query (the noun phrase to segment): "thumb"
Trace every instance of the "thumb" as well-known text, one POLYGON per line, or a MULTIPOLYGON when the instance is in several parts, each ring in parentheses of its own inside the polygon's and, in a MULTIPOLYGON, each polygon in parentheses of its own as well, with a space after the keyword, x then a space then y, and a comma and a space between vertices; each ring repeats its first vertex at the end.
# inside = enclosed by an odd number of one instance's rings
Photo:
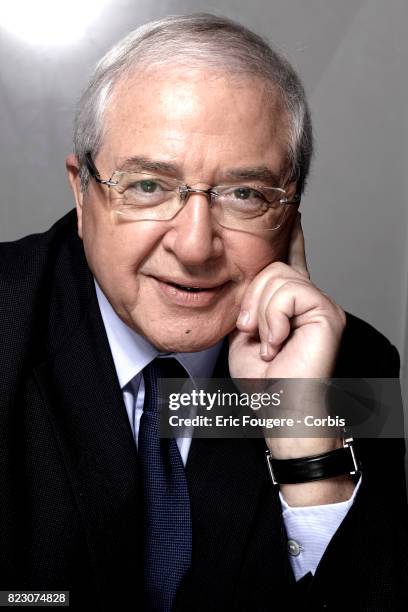
POLYGON ((292 232, 290 238, 288 250, 288 264, 303 276, 310 278, 306 260, 304 236, 301 221, 301 213, 297 212, 296 218, 292 228, 292 232))

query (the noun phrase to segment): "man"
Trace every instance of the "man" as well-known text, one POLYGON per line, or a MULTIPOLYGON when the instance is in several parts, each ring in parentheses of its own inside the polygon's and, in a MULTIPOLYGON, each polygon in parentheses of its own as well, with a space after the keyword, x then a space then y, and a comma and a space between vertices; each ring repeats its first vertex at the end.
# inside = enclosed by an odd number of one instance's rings
MULTIPOLYGON (((155 419, 158 369, 173 356, 191 377, 225 376, 255 378, 398 377, 398 357, 394 348, 369 326, 348 315, 309 281, 297 208, 309 168, 312 145, 309 113, 301 84, 292 68, 253 33, 227 20, 207 15, 168 17, 132 32, 101 60, 78 108, 74 154, 67 158, 67 171, 77 207, 46 233, 1 246, 2 335, 1 460, 2 496, 1 589, 70 590, 70 607, 94 610, 280 610, 299 601, 313 609, 334 609, 354 600, 354 609, 402 610, 402 574, 406 561, 405 500, 402 440, 356 441, 355 450, 363 473, 352 476, 350 468, 330 469, 327 462, 346 453, 341 438, 270 438, 267 443, 275 466, 290 474, 274 487, 266 469, 263 440, 184 440, 168 442, 174 489, 166 483, 155 419), (321 472, 317 480, 304 466, 311 456, 321 472), (293 458, 305 473, 293 476, 293 458)), ((303 397, 294 398, 294 409, 302 409, 303 397)))

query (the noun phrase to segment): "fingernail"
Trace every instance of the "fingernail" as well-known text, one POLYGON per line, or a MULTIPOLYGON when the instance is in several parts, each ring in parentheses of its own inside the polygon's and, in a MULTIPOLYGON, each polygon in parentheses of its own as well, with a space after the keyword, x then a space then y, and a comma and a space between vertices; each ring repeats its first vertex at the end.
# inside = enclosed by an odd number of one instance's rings
POLYGON ((261 342, 260 351, 260 355, 264 357, 268 355, 269 350, 269 346, 267 342, 261 342))
POLYGON ((237 320, 237 324, 238 323, 241 325, 247 325, 249 321, 250 317, 250 312, 246 310, 241 310, 241 311, 237 320))
POLYGON ((268 333, 268 337, 267 338, 268 342, 272 343, 274 338, 273 337, 272 331, 269 329, 268 333))

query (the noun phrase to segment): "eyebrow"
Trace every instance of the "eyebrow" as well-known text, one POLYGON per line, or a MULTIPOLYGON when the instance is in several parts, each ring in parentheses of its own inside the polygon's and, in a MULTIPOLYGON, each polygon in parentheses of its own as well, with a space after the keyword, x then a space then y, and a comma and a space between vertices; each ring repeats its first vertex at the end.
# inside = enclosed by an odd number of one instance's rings
POLYGON ((120 164, 118 168, 119 171, 128 171, 155 172, 173 175, 181 175, 181 168, 176 164, 163 161, 154 160, 144 156, 133 156, 123 160, 120 164))
POLYGON ((277 186, 280 181, 280 176, 278 175, 269 168, 265 166, 260 166, 256 167, 250 167, 246 168, 230 169, 222 173, 227 177, 237 180, 257 180, 265 183, 269 183, 277 186))
MULTIPOLYGON (((131 156, 121 161, 118 170, 128 172, 136 171, 145 172, 155 172, 169 175, 179 177, 183 174, 181 167, 174 163, 156 160, 143 156, 131 156)), ((228 179, 243 181, 259 181, 277 186, 280 181, 280 176, 266 166, 257 166, 255 167, 247 167, 231 169, 222 171, 222 176, 228 179)))

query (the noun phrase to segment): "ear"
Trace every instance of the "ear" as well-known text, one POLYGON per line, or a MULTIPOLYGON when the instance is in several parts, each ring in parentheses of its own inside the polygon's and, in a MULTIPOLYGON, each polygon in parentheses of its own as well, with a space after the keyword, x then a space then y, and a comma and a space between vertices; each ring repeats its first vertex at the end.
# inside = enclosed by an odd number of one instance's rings
POLYGON ((289 201, 292 201, 295 195, 299 195, 297 187, 298 187, 296 179, 291 181, 285 187, 286 193, 289 201))
POLYGON ((73 193, 76 204, 77 217, 78 235, 82 240, 82 217, 84 193, 81 189, 80 179, 79 172, 79 163, 77 158, 74 154, 70 154, 66 159, 66 166, 68 177, 69 182, 73 193))

